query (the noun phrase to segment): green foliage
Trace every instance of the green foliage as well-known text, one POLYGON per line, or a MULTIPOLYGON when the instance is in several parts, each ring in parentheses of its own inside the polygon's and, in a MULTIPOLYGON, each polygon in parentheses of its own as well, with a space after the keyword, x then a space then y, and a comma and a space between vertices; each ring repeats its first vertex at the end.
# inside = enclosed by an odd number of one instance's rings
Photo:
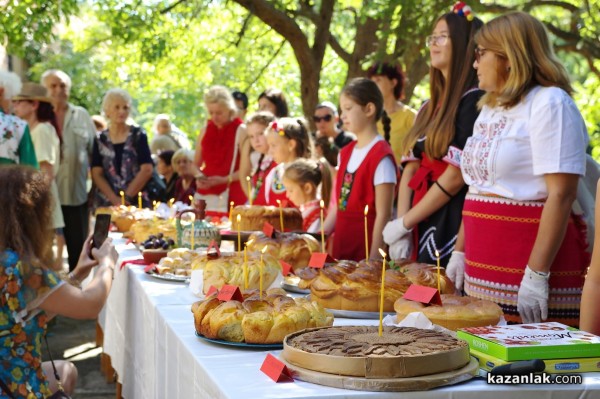
POLYGON ((78 0, 7 0, 0 2, 0 43, 6 43, 8 53, 23 56, 29 54, 34 57, 46 45, 55 39, 55 34, 53 28, 57 22, 74 14, 78 11, 78 0))
MULTIPOLYGON (((250 112, 255 111, 258 94, 268 87, 279 87, 286 93, 292 114, 301 116, 300 71, 293 48, 272 28, 233 1, 217 0, 88 0, 81 3, 81 11, 61 32, 59 43, 49 47, 45 45, 50 38, 51 24, 17 32, 14 21, 10 36, 11 53, 15 53, 15 43, 34 43, 41 52, 41 61, 32 68, 31 77, 38 80, 42 71, 50 67, 60 67, 73 77, 72 101, 83 104, 93 113, 99 113, 102 95, 109 87, 122 87, 130 92, 135 101, 135 119, 149 131, 155 113, 170 113, 174 122, 194 138, 207 118, 202 96, 210 85, 219 84, 246 92, 250 100, 250 112)), ((409 104, 417 108, 428 95, 427 62, 428 53, 423 40, 432 29, 435 19, 450 9, 452 3, 445 0, 336 0, 330 31, 337 46, 327 46, 320 76, 319 99, 336 102, 348 73, 358 74, 376 59, 399 60, 407 72, 409 93, 409 104)), ((588 56, 599 46, 600 0, 573 0, 569 3, 506 0, 498 2, 473 2, 472 7, 484 21, 508 9, 525 9, 558 30, 577 33, 583 36, 578 42, 556 30, 553 39, 559 56, 572 76, 577 91, 576 100, 586 119, 593 143, 600 145, 600 107, 595 100, 595 92, 599 90, 598 63, 590 63, 581 49, 589 49, 588 56), (565 3, 579 7, 574 14, 564 8, 565 3)), ((314 43, 315 21, 322 1, 275 0, 268 3, 291 18, 303 31, 310 46, 314 43)), ((57 2, 29 0, 9 3, 14 15, 28 15, 27 8, 46 7, 50 14, 42 19, 37 11, 32 18, 56 21, 77 11, 78 0, 64 0, 57 2)), ((8 13, 3 13, 0 22, 6 22, 8 13)))

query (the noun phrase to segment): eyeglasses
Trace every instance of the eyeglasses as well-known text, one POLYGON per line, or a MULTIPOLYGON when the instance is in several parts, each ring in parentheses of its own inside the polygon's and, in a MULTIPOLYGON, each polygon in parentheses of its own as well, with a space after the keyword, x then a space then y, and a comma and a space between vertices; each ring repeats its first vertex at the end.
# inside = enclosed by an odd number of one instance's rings
POLYGON ((427 47, 430 47, 434 45, 440 46, 444 46, 447 42, 447 41, 450 36, 446 34, 444 35, 437 36, 433 35, 430 35, 426 37, 426 43, 427 47))
POLYGON ((313 116, 313 121, 316 123, 318 123, 322 121, 329 122, 332 120, 333 116, 330 114, 329 114, 322 117, 317 116, 313 116))
POLYGON ((475 60, 479 63, 481 58, 488 50, 488 49, 476 47, 474 51, 475 51, 475 60))

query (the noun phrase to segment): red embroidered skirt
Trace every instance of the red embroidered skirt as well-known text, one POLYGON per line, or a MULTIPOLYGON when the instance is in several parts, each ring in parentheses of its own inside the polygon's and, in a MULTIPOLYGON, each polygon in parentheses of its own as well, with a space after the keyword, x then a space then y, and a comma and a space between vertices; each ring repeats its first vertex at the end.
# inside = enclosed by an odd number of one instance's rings
MULTIPOLYGON (((536 238, 544 203, 535 201, 522 202, 496 197, 468 194, 464 203, 463 218, 465 233, 465 279, 464 288, 467 295, 496 302, 502 307, 507 321, 522 323, 516 307, 518 290, 536 238)), ((582 220, 572 215, 569 220, 565 237, 551 267, 549 307, 548 321, 555 321, 576 327, 579 322, 579 307, 586 268, 589 266, 590 256, 586 251, 585 225, 582 220)))

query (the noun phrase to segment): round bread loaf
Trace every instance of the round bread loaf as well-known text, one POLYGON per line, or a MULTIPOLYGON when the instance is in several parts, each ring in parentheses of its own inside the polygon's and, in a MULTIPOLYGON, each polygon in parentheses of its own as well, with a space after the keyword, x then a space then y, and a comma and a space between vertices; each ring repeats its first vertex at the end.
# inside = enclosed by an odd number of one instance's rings
MULTIPOLYGON (((379 302, 382 265, 381 261, 341 261, 326 265, 321 269, 306 268, 298 270, 296 274, 301 278, 300 288, 310 288, 312 299, 318 302, 325 308, 342 310, 375 312, 379 310, 379 302)), ((411 284, 417 284, 437 288, 437 267, 428 265, 416 263, 405 263, 398 269, 386 269, 385 274, 384 310, 391 313, 394 309, 394 302, 403 295, 411 284)), ((443 268, 440 272, 441 293, 453 293, 455 288, 451 281, 446 277, 443 268)))
POLYGON ((495 303, 490 301, 464 296, 464 297, 453 295, 441 295, 442 302, 442 306, 436 305, 431 305, 427 306, 419 302, 399 298, 394 305, 394 309, 397 313, 397 321, 399 322, 412 312, 421 312, 425 314, 432 323, 437 324, 454 331, 466 327, 475 327, 492 325, 496 325, 499 321, 503 313, 500 307, 495 303))
MULTIPOLYGON (((216 259, 204 258, 204 264, 200 265, 200 261, 195 263, 196 266, 204 269, 203 276, 203 291, 206 294, 212 285, 219 290, 224 285, 235 285, 243 288, 245 283, 243 263, 244 265, 244 257, 238 254, 222 256, 216 259)), ((276 258, 266 253, 263 257, 263 265, 262 269, 263 277, 263 289, 268 288, 273 282, 281 271, 281 267, 276 258)), ((260 285, 260 253, 253 252, 248 254, 247 271, 248 269, 248 289, 259 289, 260 285)))
POLYGON ((192 311, 194 315, 194 323, 197 333, 212 339, 221 339, 226 341, 265 344, 282 342, 285 336, 291 333, 308 328, 331 326, 333 322, 333 316, 319 305, 304 298, 290 298, 282 289, 273 289, 265 292, 261 300, 257 290, 248 290, 243 293, 244 301, 228 301, 224 302, 217 299, 216 293, 192 305, 192 311))
POLYGON ((268 237, 263 232, 258 232, 252 234, 249 238, 248 251, 260 252, 267 245, 267 253, 278 259, 286 262, 292 266, 294 273, 298 269, 307 266, 313 252, 318 252, 320 249, 320 244, 315 238, 308 234, 286 233, 276 233, 274 238, 268 237))
MULTIPOLYGON (((266 221, 274 226, 277 230, 280 230, 280 209, 274 206, 242 205, 234 207, 232 214, 232 231, 262 231, 266 221), (237 215, 241 215, 241 220, 238 226, 237 215)), ((282 208, 281 211, 283 217, 284 227, 285 231, 302 231, 302 215, 299 209, 295 208, 282 208)))

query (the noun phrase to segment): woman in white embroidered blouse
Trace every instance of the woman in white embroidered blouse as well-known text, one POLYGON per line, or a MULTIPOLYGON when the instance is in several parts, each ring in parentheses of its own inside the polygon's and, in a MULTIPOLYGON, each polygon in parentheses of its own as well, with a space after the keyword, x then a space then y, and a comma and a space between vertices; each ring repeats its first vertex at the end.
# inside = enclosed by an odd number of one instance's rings
MULTIPOLYGON (((486 24, 475 37, 477 43, 475 67, 479 78, 479 87, 487 92, 480 102, 481 112, 475 124, 473 136, 466 143, 461 162, 461 168, 469 189, 463 210, 464 252, 454 252, 446 271, 459 288, 463 285, 467 295, 492 300, 501 305, 509 322, 537 322, 551 320, 577 326, 584 272, 589 260, 585 242, 585 223, 571 212, 579 177, 585 173, 585 150, 588 140, 585 124, 570 95, 572 90, 567 73, 554 54, 544 26, 532 16, 521 12, 502 15, 486 24)), ((456 249, 463 249, 461 238, 456 249)))

